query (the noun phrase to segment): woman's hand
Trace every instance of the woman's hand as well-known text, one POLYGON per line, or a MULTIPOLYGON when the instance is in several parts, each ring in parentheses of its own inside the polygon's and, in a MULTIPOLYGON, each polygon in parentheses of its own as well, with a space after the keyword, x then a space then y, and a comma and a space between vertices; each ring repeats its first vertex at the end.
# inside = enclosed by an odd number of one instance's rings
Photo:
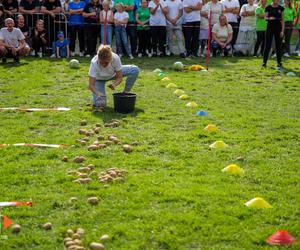
POLYGON ((280 37, 283 38, 284 36, 284 32, 282 30, 280 33, 280 37))
POLYGON ((111 84, 107 86, 112 90, 115 90, 116 85, 115 87, 114 83, 111 84))

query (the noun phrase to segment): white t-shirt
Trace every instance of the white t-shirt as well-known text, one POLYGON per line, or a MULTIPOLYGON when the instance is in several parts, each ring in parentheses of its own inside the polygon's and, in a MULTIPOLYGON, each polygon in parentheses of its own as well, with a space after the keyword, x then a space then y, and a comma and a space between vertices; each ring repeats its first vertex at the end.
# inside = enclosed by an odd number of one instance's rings
POLYGON ((211 25, 213 25, 219 22, 219 17, 222 13, 223 9, 224 11, 224 5, 223 7, 222 3, 218 2, 216 3, 208 2, 207 4, 209 7, 209 12, 211 11, 212 16, 211 19, 211 25))
POLYGON ((90 77, 94 77, 98 80, 108 80, 113 78, 116 74, 116 72, 121 70, 122 68, 122 64, 120 58, 117 54, 113 53, 112 54, 112 62, 108 64, 108 66, 104 68, 105 67, 102 67, 98 61, 98 56, 96 55, 91 61, 90 67, 89 70, 89 75, 90 77))
MULTIPOLYGON (((238 0, 222 0, 221 2, 225 9, 226 8, 240 8, 240 5, 238 0)), ((229 13, 223 13, 226 15, 228 23, 229 22, 235 22, 236 24, 237 20, 237 16, 239 15, 235 14, 229 13)))
MULTIPOLYGON (((128 21, 129 16, 127 12, 123 11, 122 13, 118 12, 116 12, 114 16, 114 20, 121 21, 123 22, 126 18, 128 21)), ((122 25, 125 26, 127 25, 122 25)))
MULTIPOLYGON (((209 25, 209 21, 208 18, 207 18, 203 16, 201 16, 200 30, 201 29, 208 29, 209 25)), ((205 12, 205 13, 209 14, 209 6, 207 2, 202 8, 201 12, 205 12)))
MULTIPOLYGON (((185 20, 186 22, 190 22, 201 21, 201 19, 200 10, 194 10, 189 13, 185 13, 185 20)), ((183 7, 195 6, 199 3, 202 3, 202 0, 183 0, 183 7)))
MULTIPOLYGON (((153 16, 150 12, 150 20, 149 22, 150 26, 166 26, 166 19, 160 6, 159 6, 154 15, 153 16)), ((156 8, 156 3, 155 5, 154 1, 151 1, 148 6, 151 10, 151 8, 154 9, 156 8)), ((160 0, 160 5, 161 5, 163 9, 164 7, 165 9, 166 5, 165 1, 160 0)))
POLYGON ((222 26, 218 23, 217 23, 213 26, 212 31, 212 33, 215 33, 217 38, 222 42, 226 42, 228 37, 228 34, 233 32, 232 27, 230 24, 223 26, 222 26))
POLYGON ((241 8, 240 12, 241 20, 240 24, 240 28, 242 31, 251 30, 252 30, 256 28, 256 18, 255 14, 252 16, 245 16, 247 17, 242 16, 242 13, 246 11, 254 12, 254 14, 257 7, 257 5, 255 4, 251 5, 247 4, 244 4, 241 8))
MULTIPOLYGON (((168 9, 168 16, 173 19, 174 19, 178 16, 179 10, 182 10, 183 8, 183 6, 181 0, 176 0, 172 1, 170 0, 166 0, 166 4, 168 9)), ((176 24, 181 24, 181 18, 179 18, 176 24)), ((168 21, 166 22, 170 25, 173 25, 168 21)))
POLYGON ((25 39, 25 37, 19 28, 12 28, 14 29, 10 32, 6 29, 8 28, 2 28, 0 31, 0 40, 1 40, 5 41, 3 42, 13 47, 16 48, 20 45, 19 44, 20 41, 25 39))

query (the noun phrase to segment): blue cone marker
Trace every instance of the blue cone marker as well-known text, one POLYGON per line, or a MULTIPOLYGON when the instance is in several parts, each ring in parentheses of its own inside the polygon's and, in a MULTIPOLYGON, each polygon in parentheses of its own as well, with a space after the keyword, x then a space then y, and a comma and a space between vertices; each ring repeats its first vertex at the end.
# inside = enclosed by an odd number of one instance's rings
POLYGON ((202 110, 201 110, 197 112, 197 115, 202 117, 207 115, 207 112, 206 112, 202 110))

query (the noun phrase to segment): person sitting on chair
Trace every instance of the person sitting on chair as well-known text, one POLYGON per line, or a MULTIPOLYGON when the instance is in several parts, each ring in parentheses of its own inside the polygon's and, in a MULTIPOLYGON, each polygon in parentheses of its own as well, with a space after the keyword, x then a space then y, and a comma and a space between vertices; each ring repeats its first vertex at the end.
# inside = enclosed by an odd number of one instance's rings
POLYGON ((228 24, 226 16, 222 14, 219 18, 219 22, 215 24, 214 25, 212 29, 212 46, 213 54, 214 58, 217 54, 217 51, 221 51, 222 56, 228 56, 228 52, 231 48, 231 43, 233 35, 233 31, 231 26, 232 25, 228 24))
POLYGON ((13 58, 15 63, 19 63, 20 61, 19 57, 24 56, 25 56, 29 53, 30 49, 28 45, 26 44, 24 35, 23 34, 20 29, 14 27, 14 20, 10 18, 6 18, 8 19, 5 19, 5 25, 6 27, 1 29, 0 32, 0 58, 2 58, 2 62, 4 63, 6 62, 6 58, 13 58))
POLYGON ((113 90, 122 83, 123 76, 127 77, 125 85, 123 92, 128 93, 132 88, 139 74, 139 68, 134 65, 122 65, 120 58, 117 54, 113 53, 110 47, 106 45, 100 45, 96 57, 95 55, 91 61, 89 72, 89 88, 93 95, 93 104, 97 111, 103 112, 106 106, 107 101, 106 97, 105 86, 106 82, 111 80, 113 81, 108 87, 113 90))

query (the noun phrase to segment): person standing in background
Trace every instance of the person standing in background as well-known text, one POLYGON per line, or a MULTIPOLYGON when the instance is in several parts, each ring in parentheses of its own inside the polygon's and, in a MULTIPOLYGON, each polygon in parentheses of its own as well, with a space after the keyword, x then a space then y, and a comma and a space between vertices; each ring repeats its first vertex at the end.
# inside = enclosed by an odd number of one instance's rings
POLYGON ((110 2, 105 0, 102 4, 103 9, 100 13, 101 32, 101 43, 104 44, 111 45, 112 43, 112 34, 114 19, 114 14, 110 9, 110 2), (106 29, 105 41, 104 40, 104 31, 106 29))
POLYGON ((76 38, 78 35, 79 43, 79 49, 80 51, 79 56, 82 57, 84 56, 85 46, 84 25, 83 15, 82 14, 85 6, 85 2, 78 0, 73 0, 69 5, 69 15, 70 13, 69 22, 70 42, 70 48, 71 56, 75 56, 75 46, 76 38))
POLYGON ((167 7, 165 1, 159 0, 153 0, 149 3, 150 15, 150 27, 152 42, 152 47, 153 57, 155 57, 158 55, 162 57, 166 55, 166 20, 165 16, 167 13, 167 7), (158 53, 157 48, 159 48, 159 52, 158 53))
POLYGON ((167 9, 168 11, 166 15, 167 25, 167 37, 169 49, 172 55, 173 53, 174 55, 172 46, 173 38, 174 34, 176 37, 177 45, 179 50, 180 56, 180 57, 185 58, 185 50, 183 42, 184 38, 183 39, 182 26, 181 19, 183 12, 183 6, 181 0, 166 0, 167 9))
POLYGON ((197 57, 198 55, 199 43, 199 39, 200 27, 201 17, 200 12, 202 8, 202 0, 183 0, 183 5, 185 13, 185 24, 183 28, 185 29, 185 44, 187 55, 185 56, 192 56, 197 57))
POLYGON ((266 46, 264 52, 263 64, 262 67, 266 67, 270 52, 273 38, 274 36, 275 42, 276 51, 277 63, 277 69, 280 70, 282 69, 282 39, 284 35, 284 9, 283 7, 279 5, 279 0, 273 0, 272 4, 266 7, 265 11, 266 13, 267 26, 266 35, 266 46))
POLYGON ((138 36, 138 57, 146 56, 151 57, 151 39, 149 22, 150 16, 150 11, 148 7, 148 3, 146 0, 142 0, 141 5, 138 9, 136 15, 136 20, 138 24, 137 28, 138 36))
POLYGON ((290 57, 290 42, 292 34, 293 28, 294 20, 296 16, 296 11, 294 7, 292 5, 292 0, 285 0, 284 3, 285 3, 284 10, 284 16, 285 26, 284 35, 283 52, 284 52, 283 56, 288 57, 290 57))
POLYGON ((256 15, 256 34, 257 38, 254 50, 254 55, 256 58, 258 50, 260 47, 260 53, 263 57, 263 54, 265 46, 265 38, 267 23, 265 19, 265 12, 266 4, 266 0, 260 0, 260 3, 256 9, 255 13, 256 15))

